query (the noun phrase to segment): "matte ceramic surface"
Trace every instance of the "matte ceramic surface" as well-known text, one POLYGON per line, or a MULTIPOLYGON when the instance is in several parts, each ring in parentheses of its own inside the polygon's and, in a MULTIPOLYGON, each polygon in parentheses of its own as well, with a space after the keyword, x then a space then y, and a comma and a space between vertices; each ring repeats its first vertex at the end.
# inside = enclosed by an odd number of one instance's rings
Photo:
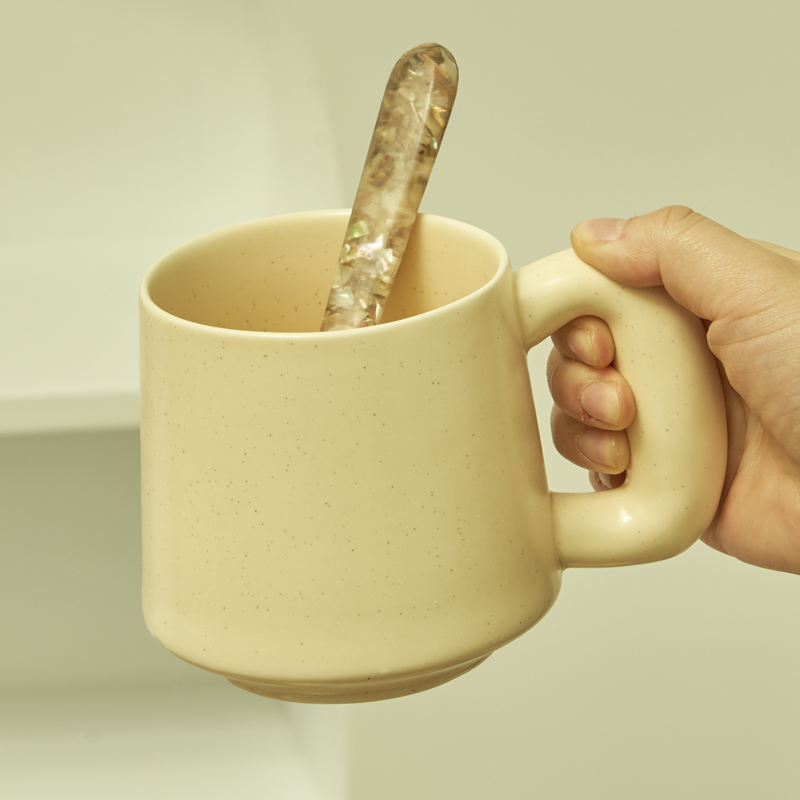
POLYGON ((346 702, 386 698, 426 689, 459 675, 535 624, 555 602, 563 568, 637 563, 666 558, 692 545, 713 517, 725 468, 725 421, 718 376, 700 322, 673 304, 662 290, 623 289, 580 262, 570 250, 511 273, 507 253, 495 238, 463 223, 425 215, 419 218, 381 326, 359 330, 317 333, 349 214, 341 211, 295 214, 241 225, 195 240, 167 255, 146 274, 141 292, 143 599, 147 627, 168 650, 255 693, 297 701, 346 702), (526 362, 526 350, 573 316, 594 312, 608 321, 617 341, 619 366, 634 388, 638 411, 631 430, 632 464, 624 487, 597 495, 551 495, 547 488, 526 362))

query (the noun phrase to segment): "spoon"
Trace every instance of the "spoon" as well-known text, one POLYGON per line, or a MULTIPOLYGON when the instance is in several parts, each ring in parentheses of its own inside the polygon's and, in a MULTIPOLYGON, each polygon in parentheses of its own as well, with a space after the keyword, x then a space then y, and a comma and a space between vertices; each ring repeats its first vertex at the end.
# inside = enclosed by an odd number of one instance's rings
POLYGON ((447 125, 457 91, 458 69, 452 54, 439 44, 425 44, 407 51, 396 63, 388 80, 357 192, 321 328, 326 331, 368 327, 379 323, 405 249, 447 125))

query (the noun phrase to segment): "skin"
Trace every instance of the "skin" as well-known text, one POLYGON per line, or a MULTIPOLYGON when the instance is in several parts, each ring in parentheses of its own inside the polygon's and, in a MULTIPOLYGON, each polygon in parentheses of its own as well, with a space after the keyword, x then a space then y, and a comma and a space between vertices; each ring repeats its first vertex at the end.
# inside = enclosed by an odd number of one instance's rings
MULTIPOLYGON (((800 574, 800 253, 770 243, 746 239, 684 206, 672 206, 628 220, 589 220, 574 227, 571 243, 579 258, 623 284, 634 286, 663 285, 675 300, 705 321, 709 348, 718 360, 728 419, 728 463, 722 497, 715 519, 701 538, 713 548, 752 565, 800 574)), ((548 380, 555 404, 551 421, 554 442, 561 455, 589 470, 593 487, 600 492, 621 484, 631 458, 625 429, 635 417, 635 398, 623 376, 613 367, 614 343, 608 327, 596 317, 580 317, 553 335, 554 347, 548 363, 548 380)))

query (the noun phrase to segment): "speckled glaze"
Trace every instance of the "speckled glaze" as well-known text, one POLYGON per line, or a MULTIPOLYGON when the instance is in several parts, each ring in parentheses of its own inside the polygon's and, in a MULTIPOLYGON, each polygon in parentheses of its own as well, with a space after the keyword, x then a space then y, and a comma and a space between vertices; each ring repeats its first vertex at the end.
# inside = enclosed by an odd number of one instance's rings
POLYGON ((639 563, 670 557, 693 543, 712 519, 721 488, 725 461, 725 422, 718 377, 699 322, 676 307, 661 290, 626 290, 595 272, 567 250, 512 274, 505 249, 492 236, 462 223, 421 214, 379 327, 317 333, 348 218, 347 210, 287 215, 229 228, 179 247, 147 271, 140 294, 142 415, 143 600, 147 627, 169 651, 256 694, 303 702, 352 702, 394 697, 427 689, 463 673, 539 621, 555 601, 564 567, 639 563), (626 486, 598 495, 557 495, 548 493, 525 356, 528 349, 570 318, 592 312, 608 320, 617 339, 619 365, 635 390, 639 412, 631 435, 633 459, 626 486))

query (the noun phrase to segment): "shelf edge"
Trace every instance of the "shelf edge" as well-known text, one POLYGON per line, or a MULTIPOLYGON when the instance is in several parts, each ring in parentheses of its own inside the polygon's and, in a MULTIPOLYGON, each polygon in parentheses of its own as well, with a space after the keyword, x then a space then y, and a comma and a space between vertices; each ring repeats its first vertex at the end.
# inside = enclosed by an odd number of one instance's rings
POLYGON ((0 436, 135 428, 139 427, 139 394, 134 392, 122 392, 97 395, 68 395, 41 397, 24 397, 0 398, 0 436))

